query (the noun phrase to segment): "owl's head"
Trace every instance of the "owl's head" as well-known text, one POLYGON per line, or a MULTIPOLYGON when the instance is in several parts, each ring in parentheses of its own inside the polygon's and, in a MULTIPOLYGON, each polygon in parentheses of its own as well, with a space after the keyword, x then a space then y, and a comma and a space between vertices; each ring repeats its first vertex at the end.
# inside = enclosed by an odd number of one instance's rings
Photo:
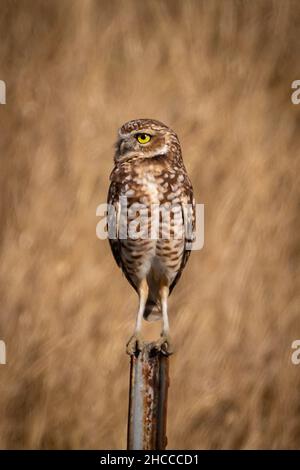
POLYGON ((164 124, 158 121, 150 119, 139 119, 126 122, 119 130, 118 135, 118 139, 116 143, 115 161, 120 162, 128 160, 133 157, 143 158, 153 158, 159 156, 165 156, 166 158, 171 155, 180 155, 181 153, 179 141, 177 136, 174 131, 164 124))

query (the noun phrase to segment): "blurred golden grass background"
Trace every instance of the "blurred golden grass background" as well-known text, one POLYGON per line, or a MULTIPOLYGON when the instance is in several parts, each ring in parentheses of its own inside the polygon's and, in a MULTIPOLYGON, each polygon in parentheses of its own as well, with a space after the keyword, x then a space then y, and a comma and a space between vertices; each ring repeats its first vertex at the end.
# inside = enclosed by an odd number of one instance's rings
POLYGON ((198 202, 205 203, 205 248, 193 254, 180 282, 170 299, 170 321, 177 353, 171 359, 168 430, 169 448, 300 448, 300 366, 291 365, 291 341, 300 338, 299 299, 299 179, 300 107, 291 104, 291 81, 300 78, 300 6, 298 1, 217 1, 53 0, 1 1, 0 25, 0 78, 7 83, 7 104, 0 107, 1 197, 0 338, 6 341, 8 364, 0 367, 0 448, 125 448, 129 362, 124 346, 133 329, 138 298, 114 263, 107 242, 96 239, 96 205, 105 202, 117 128, 126 120, 142 117, 158 118, 177 131, 198 202))

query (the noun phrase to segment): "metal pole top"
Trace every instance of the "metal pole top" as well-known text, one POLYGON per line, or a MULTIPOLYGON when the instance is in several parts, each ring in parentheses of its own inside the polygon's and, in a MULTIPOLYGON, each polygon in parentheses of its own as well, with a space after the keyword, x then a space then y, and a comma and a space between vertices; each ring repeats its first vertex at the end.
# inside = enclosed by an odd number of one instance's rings
POLYGON ((127 446, 128 450, 156 450, 165 449, 167 442, 166 432, 167 412, 167 398, 169 382, 169 358, 160 351, 155 350, 155 343, 145 343, 142 350, 136 355, 131 356, 130 379, 129 405, 128 424, 128 433, 127 446))

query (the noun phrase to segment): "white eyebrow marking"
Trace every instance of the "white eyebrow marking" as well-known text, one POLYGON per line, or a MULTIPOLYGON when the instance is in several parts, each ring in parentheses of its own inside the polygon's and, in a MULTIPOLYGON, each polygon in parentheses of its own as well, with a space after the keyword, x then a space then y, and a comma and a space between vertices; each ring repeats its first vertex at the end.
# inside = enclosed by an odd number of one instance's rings
POLYGON ((118 134, 120 138, 124 138, 128 137, 132 135, 143 133, 148 134, 154 137, 155 133, 152 129, 147 128, 141 129, 133 129, 131 132, 127 133, 123 133, 120 128, 118 132, 118 134))
POLYGON ((122 134, 121 129, 119 129, 118 134, 120 138, 125 138, 131 135, 129 134, 131 133, 123 133, 122 134))
POLYGON ((132 134, 136 134, 143 133, 148 134, 152 136, 156 135, 154 134, 156 133, 152 131, 154 130, 147 128, 143 128, 145 129, 140 129, 132 131, 131 135, 132 134))

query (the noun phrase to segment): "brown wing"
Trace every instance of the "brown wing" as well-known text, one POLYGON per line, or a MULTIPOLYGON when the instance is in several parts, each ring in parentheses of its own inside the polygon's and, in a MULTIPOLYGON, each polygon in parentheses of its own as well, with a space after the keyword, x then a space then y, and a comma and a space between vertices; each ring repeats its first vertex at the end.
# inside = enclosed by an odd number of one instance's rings
POLYGON ((112 253, 117 264, 122 270, 126 278, 135 290, 137 290, 137 288, 130 277, 122 260, 121 252, 122 248, 121 240, 119 238, 119 233, 120 207, 119 196, 120 192, 119 183, 115 181, 112 181, 109 188, 108 195, 108 202, 111 206, 111 210, 108 211, 107 224, 108 237, 112 253))
POLYGON ((188 211, 182 204, 182 213, 183 221, 185 229, 185 243, 182 258, 181 264, 176 276, 170 286, 169 293, 170 295, 180 278, 188 260, 191 252, 191 245, 194 240, 193 236, 195 227, 195 202, 193 196, 193 191, 192 186, 188 178, 185 182, 185 191, 187 196, 188 204, 190 204, 190 208, 188 211))

